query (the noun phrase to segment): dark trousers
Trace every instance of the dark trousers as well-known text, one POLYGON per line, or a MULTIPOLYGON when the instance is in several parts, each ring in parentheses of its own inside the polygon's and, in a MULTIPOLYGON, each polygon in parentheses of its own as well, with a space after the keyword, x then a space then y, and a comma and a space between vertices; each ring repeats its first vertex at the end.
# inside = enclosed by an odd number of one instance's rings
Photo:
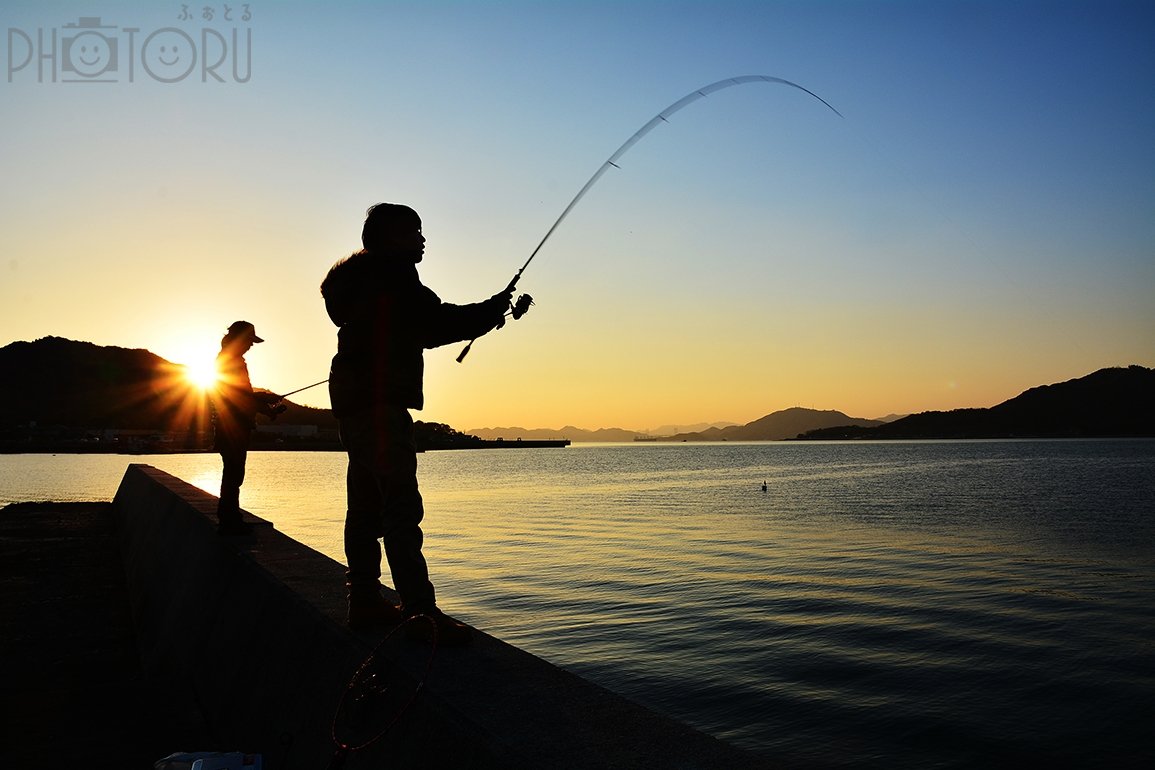
POLYGON ((217 515, 220 522, 228 523, 239 522, 241 518, 239 502, 239 493, 245 477, 245 470, 250 436, 247 431, 243 436, 222 435, 218 433, 215 440, 215 449, 221 454, 223 467, 217 515))
POLYGON ((420 526, 424 513, 417 480, 417 462, 412 420, 406 408, 388 406, 339 419, 340 438, 349 458, 347 477, 347 511, 344 530, 344 544, 348 568, 347 577, 350 593, 377 591, 381 574, 381 540, 395 588, 400 595, 406 611, 423 612, 435 608, 435 595, 422 549, 423 533, 420 526))

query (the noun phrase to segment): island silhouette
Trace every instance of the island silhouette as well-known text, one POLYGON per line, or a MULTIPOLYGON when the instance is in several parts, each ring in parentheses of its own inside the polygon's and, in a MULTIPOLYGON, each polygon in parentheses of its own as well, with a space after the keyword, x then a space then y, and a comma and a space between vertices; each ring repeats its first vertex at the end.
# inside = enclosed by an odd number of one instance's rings
MULTIPOLYGON (((184 368, 144 349, 129 349, 47 336, 34 341, 12 342, 0 350, 0 451, 123 451, 125 442, 113 440, 124 436, 155 451, 158 440, 173 452, 204 449, 211 429, 205 396, 184 375, 184 368)), ((447 449, 494 446, 499 436, 504 446, 531 445, 534 439, 547 438, 575 441, 629 441, 640 438, 670 441, 730 441, 886 439, 943 439, 1033 437, 1122 437, 1155 436, 1155 370, 1136 365, 1104 369, 1066 382, 1035 387, 996 406, 914 414, 887 422, 851 417, 839 411, 792 408, 772 412, 748 423, 655 437, 618 428, 585 430, 569 426, 557 429, 503 428, 463 432, 439 422, 418 422, 418 441, 423 449, 447 449)), ((286 401, 287 411, 277 419, 277 433, 258 431, 253 448, 340 449, 332 412, 286 401)))

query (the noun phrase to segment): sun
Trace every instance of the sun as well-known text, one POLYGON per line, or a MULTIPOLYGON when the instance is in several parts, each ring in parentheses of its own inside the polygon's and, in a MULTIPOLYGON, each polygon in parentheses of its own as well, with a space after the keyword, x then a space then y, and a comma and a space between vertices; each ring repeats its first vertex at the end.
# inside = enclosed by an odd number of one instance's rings
POLYGON ((219 378, 216 363, 217 350, 213 333, 198 333, 194 330, 183 330, 172 335, 161 348, 160 353, 166 360, 173 362, 174 374, 187 385, 201 391, 213 390, 219 378))
POLYGON ((214 388, 219 379, 219 375, 214 359, 185 364, 184 377, 192 385, 203 390, 208 390, 214 388))

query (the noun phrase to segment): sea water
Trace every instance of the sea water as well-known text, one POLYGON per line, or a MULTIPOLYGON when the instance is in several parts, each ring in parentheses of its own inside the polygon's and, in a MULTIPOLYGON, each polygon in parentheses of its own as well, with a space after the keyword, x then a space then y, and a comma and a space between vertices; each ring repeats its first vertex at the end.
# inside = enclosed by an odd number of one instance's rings
MULTIPOLYGON (((574 445, 565 449, 498 449, 425 453, 418 463, 426 510, 426 551, 441 605, 453 615, 642 704, 790 767, 1149 767, 1155 755, 1155 441, 1151 440, 574 445)), ((340 561, 345 457, 339 453, 252 452, 241 504, 291 536, 340 561)), ((215 493, 220 483, 219 458, 213 455, 0 455, 0 500, 110 500, 129 462, 149 463, 215 493)))

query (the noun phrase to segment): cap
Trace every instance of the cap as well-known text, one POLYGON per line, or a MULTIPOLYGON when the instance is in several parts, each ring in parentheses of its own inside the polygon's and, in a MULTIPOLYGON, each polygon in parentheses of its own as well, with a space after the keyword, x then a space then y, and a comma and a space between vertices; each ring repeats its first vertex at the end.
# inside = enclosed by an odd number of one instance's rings
POLYGON ((245 321, 236 321, 228 327, 228 336, 233 337, 238 337, 244 334, 250 334, 254 343, 262 343, 264 340, 256 335, 255 328, 252 323, 245 321))

